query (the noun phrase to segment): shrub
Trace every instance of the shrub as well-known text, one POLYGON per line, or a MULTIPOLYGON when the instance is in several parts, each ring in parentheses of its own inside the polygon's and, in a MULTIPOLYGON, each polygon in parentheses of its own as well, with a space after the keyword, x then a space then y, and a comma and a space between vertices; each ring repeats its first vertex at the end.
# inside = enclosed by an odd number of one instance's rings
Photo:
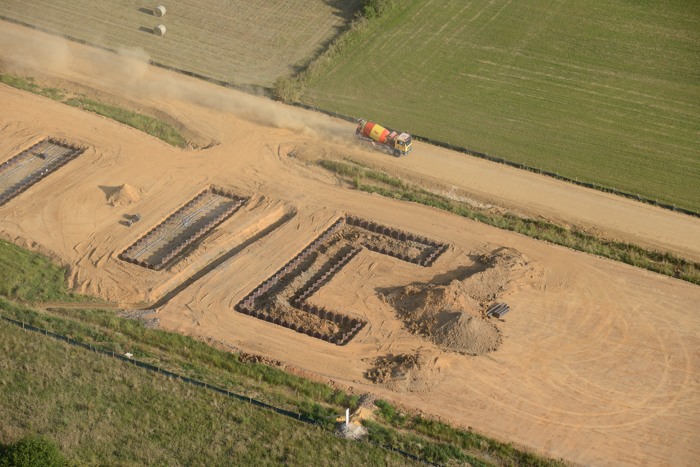
POLYGON ((376 18, 380 17, 385 14, 393 8, 394 4, 393 0, 365 0, 362 7, 361 14, 366 18, 370 20, 376 18))
POLYGON ((273 98, 285 103, 299 102, 302 91, 302 85, 300 80, 295 77, 278 77, 271 90, 273 98))
POLYGON ((3 456, 0 460, 0 467, 62 467, 67 465, 67 461, 61 453, 56 443, 52 440, 42 436, 34 435, 30 435, 23 438, 13 445, 9 446, 5 451, 3 456))

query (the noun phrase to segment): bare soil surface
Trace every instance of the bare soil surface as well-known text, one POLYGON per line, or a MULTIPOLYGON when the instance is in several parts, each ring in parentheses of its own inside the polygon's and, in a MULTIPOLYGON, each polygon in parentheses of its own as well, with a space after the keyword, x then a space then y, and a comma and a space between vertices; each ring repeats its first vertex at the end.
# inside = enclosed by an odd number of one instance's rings
POLYGON ((71 43, 62 44, 62 63, 44 67, 40 57, 59 39, 4 23, 0 33, 0 60, 32 69, 165 112, 201 138, 219 143, 206 149, 176 149, 125 125, 5 86, 0 86, 0 157, 4 161, 48 136, 88 147, 85 153, 0 207, 0 233, 5 239, 48 254, 70 267, 71 287, 133 309, 157 301, 218 258, 226 259, 173 296, 150 316, 163 328, 194 335, 284 364, 302 374, 326 380, 359 393, 369 392, 404 406, 552 456, 584 464, 627 465, 698 465, 700 454, 700 287, 632 267, 537 241, 430 208, 349 190, 309 161, 325 157, 352 156, 437 185, 453 185, 479 199, 590 227, 612 237, 628 239, 700 258, 700 221, 689 217, 419 144, 409 157, 396 160, 353 146, 353 125, 225 89, 71 43), (357 216, 450 245, 447 251, 428 268, 363 249, 312 297, 316 304, 343 311, 368 323, 348 345, 337 346, 234 311, 236 304, 344 215, 357 216), (117 255, 210 184, 251 199, 173 266, 158 272, 119 260, 117 255), (381 293, 409 286, 447 296, 455 288, 461 296, 445 308, 460 313, 452 323, 463 335, 477 334, 484 307, 494 300, 509 304, 512 311, 496 324, 501 345, 477 357, 451 350, 454 335, 445 331, 442 345, 412 329, 381 293), (397 385, 377 384, 367 378, 369 370, 386 367, 389 356, 408 356, 387 372, 397 385), (127 185, 134 194, 130 204, 111 203, 103 188, 127 185), (8 32, 46 48, 25 49, 26 63, 9 45, 8 32), (139 212, 141 220, 129 228, 119 223, 125 214, 139 212))

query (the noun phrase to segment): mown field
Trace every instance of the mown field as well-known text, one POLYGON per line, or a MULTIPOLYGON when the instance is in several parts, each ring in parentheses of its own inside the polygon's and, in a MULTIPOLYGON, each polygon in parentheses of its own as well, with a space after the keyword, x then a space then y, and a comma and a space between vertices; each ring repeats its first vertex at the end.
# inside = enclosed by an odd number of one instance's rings
POLYGON ((307 77, 301 101, 347 115, 378 120, 386 125, 582 180, 700 211, 700 6, 700 2, 689 0, 658 2, 641 1, 557 0, 513 1, 409 0, 392 2, 396 5, 389 13, 355 30, 307 77))
POLYGON ((1 0, 0 15, 87 42, 116 50, 126 48, 142 50, 154 61, 213 78, 242 85, 270 86, 278 76, 291 74, 318 54, 345 27, 359 5, 361 0, 289 0, 282 2, 272 2, 265 0, 185 0, 172 3, 163 2, 167 9, 165 17, 157 18, 149 12, 158 3, 129 0, 118 0, 94 2, 83 0, 1 0), (164 24, 167 30, 164 37, 156 37, 148 31, 159 24, 164 24))

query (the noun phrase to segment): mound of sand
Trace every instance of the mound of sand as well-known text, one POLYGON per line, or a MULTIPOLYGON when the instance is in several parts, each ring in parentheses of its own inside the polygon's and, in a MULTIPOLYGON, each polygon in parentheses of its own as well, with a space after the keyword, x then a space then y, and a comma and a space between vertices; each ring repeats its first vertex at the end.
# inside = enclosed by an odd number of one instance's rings
POLYGON ((529 261, 518 251, 508 248, 500 248, 487 255, 482 255, 473 268, 469 268, 461 277, 453 278, 446 284, 415 284, 389 290, 382 294, 383 299, 395 308, 408 329, 412 332, 426 337, 443 349, 471 355, 479 355, 496 350, 502 342, 497 326, 484 317, 487 307, 522 281, 528 271, 533 268, 529 261))
POLYGON ((489 255, 483 255, 479 261, 485 266, 484 270, 468 277, 461 281, 464 293, 482 305, 492 302, 498 298, 505 292, 514 287, 531 267, 530 262, 519 251, 504 247, 494 251, 489 255))
POLYGON ((140 195, 138 191, 133 187, 127 184, 124 184, 118 187, 117 187, 108 195, 107 200, 108 204, 112 206, 121 206, 130 204, 140 199, 140 195))
POLYGON ((440 359, 425 352, 420 352, 413 354, 390 355, 379 357, 372 362, 372 366, 365 374, 366 378, 374 383, 398 392, 425 392, 431 389, 435 384, 443 379, 443 375, 438 363, 440 359))
POLYGON ((438 321, 438 325, 434 326, 431 340, 442 348, 470 355, 481 355, 495 350, 500 346, 501 338, 498 330, 494 324, 485 319, 462 312, 456 313, 442 313, 438 321))

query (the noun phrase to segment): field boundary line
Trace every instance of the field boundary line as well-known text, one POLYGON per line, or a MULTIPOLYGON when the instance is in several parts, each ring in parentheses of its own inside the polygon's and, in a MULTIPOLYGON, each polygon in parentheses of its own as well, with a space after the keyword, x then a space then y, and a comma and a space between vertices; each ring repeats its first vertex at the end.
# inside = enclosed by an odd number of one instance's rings
MULTIPOLYGON (((132 358, 89 344, 68 337, 6 316, 0 313, 0 319, 23 329, 35 332, 54 339, 62 341, 74 346, 78 347, 128 363, 148 371, 181 381, 188 384, 207 389, 240 401, 245 402, 257 407, 273 411, 280 415, 323 429, 317 421, 300 413, 277 407, 254 398, 176 373, 137 359, 132 358)), ((441 466, 441 465, 402 450, 366 439, 364 441, 386 450, 394 452, 412 460, 433 466, 441 466)))

